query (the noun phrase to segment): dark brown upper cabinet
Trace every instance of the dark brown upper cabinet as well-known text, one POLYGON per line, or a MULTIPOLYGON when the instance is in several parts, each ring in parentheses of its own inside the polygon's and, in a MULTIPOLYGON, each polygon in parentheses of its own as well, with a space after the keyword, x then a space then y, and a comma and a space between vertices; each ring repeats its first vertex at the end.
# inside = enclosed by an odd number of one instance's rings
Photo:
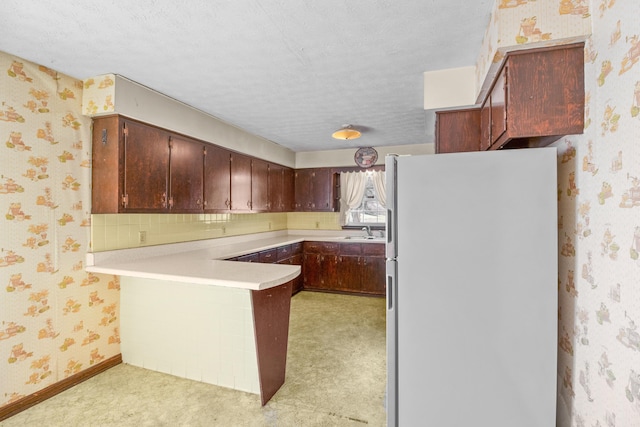
POLYGON ((442 153, 468 151, 477 151, 481 148, 479 147, 480 121, 480 111, 477 107, 472 109, 450 110, 436 112, 436 153, 442 153))
POLYGON ((207 143, 205 150, 204 183, 204 204, 205 212, 224 212, 230 210, 231 202, 231 152, 221 147, 207 143))
POLYGON ((299 169, 295 171, 295 211, 322 211, 331 212, 336 210, 335 192, 336 176, 331 168, 312 168, 308 169, 299 169))
POLYGON ((231 161, 231 203, 230 210, 235 211, 252 211, 251 191, 252 157, 243 154, 232 152, 230 157, 231 161))
POLYGON ((287 212, 291 212, 295 210, 295 171, 291 168, 285 167, 283 171, 283 211, 287 212))
POLYGON ((169 144, 170 148, 170 200, 169 207, 171 211, 187 213, 191 212, 196 213, 203 211, 204 172, 205 144, 185 137, 171 135, 169 144))
POLYGON ((272 212, 281 212, 286 211, 285 205, 284 182, 284 172, 285 168, 282 166, 274 164, 269 164, 268 175, 268 196, 269 210, 272 212))
POLYGON ((297 188, 295 169, 271 163, 212 144, 120 116, 114 115, 93 119, 92 213, 143 213, 164 212, 168 213, 265 212, 287 212, 296 210, 295 201, 296 191, 302 198, 300 211, 335 211, 335 175, 331 168, 303 169, 297 188))
POLYGON ((168 133, 160 129, 149 127, 131 120, 111 116, 95 119, 93 125, 92 213, 145 212, 163 212, 169 209, 169 163, 170 153, 168 133))
POLYGON ((270 166, 268 162, 258 159, 251 159, 251 211, 265 212, 270 210, 269 201, 269 170, 270 166))
POLYGON ((565 135, 584 133, 584 43, 573 44, 514 51, 508 53, 479 108, 473 108, 459 112, 442 111, 437 113, 436 152, 468 151, 476 145, 478 150, 537 147, 546 146, 565 135), (473 131, 478 119, 480 123, 477 144, 473 131))

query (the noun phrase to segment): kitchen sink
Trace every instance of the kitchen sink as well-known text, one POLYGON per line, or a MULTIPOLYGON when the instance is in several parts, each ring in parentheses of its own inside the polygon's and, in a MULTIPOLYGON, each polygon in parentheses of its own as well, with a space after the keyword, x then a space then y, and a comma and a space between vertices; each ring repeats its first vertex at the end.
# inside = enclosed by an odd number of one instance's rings
POLYGON ((368 240, 379 241, 383 241, 384 239, 383 237, 369 236, 347 236, 343 238, 347 240, 368 240))

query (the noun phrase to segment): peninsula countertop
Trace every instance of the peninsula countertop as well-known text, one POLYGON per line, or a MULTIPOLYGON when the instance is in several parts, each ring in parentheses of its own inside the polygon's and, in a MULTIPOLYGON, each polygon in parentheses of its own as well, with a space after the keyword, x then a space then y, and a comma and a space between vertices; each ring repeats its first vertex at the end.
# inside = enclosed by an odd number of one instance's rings
POLYGON ((224 259, 308 240, 354 242, 372 242, 383 243, 384 239, 362 239, 357 235, 337 231, 327 232, 306 232, 279 231, 272 232, 197 241, 100 252, 88 253, 86 267, 88 272, 154 279, 256 290, 262 290, 283 284, 297 277, 301 271, 301 266, 280 264, 248 263, 233 261, 228 261, 224 259))

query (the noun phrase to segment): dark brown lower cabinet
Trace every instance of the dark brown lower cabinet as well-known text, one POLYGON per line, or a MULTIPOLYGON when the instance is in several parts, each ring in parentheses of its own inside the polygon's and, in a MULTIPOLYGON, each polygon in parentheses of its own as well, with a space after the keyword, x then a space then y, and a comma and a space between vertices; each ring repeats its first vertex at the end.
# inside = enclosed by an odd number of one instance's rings
POLYGON ((380 243, 343 243, 311 241, 302 243, 296 243, 236 257, 228 259, 236 261, 273 263, 299 265, 303 268, 301 274, 292 281, 292 295, 302 290, 333 292, 379 296, 385 296, 385 280, 386 276, 385 253, 385 245, 380 243))
MULTIPOLYGON (((298 265, 302 267, 303 262, 302 247, 302 243, 293 243, 295 244, 286 245, 261 251, 230 258, 226 259, 231 261, 252 262, 298 265)), ((292 280, 292 295, 293 295, 303 289, 303 271, 301 274, 292 280)))
POLYGON ((338 244, 331 242, 304 242, 304 262, 303 266, 305 290, 313 290, 385 296, 385 263, 384 244, 376 243, 342 243, 338 244))

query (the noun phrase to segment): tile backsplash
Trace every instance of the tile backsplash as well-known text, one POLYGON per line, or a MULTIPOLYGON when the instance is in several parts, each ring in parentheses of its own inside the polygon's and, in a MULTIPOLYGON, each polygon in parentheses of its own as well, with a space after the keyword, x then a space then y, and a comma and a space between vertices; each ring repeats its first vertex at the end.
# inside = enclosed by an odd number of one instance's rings
POLYGON ((91 250, 95 252, 207 239, 289 229, 340 230, 339 214, 331 212, 298 212, 294 213, 257 213, 193 214, 95 214, 91 216, 91 250))

